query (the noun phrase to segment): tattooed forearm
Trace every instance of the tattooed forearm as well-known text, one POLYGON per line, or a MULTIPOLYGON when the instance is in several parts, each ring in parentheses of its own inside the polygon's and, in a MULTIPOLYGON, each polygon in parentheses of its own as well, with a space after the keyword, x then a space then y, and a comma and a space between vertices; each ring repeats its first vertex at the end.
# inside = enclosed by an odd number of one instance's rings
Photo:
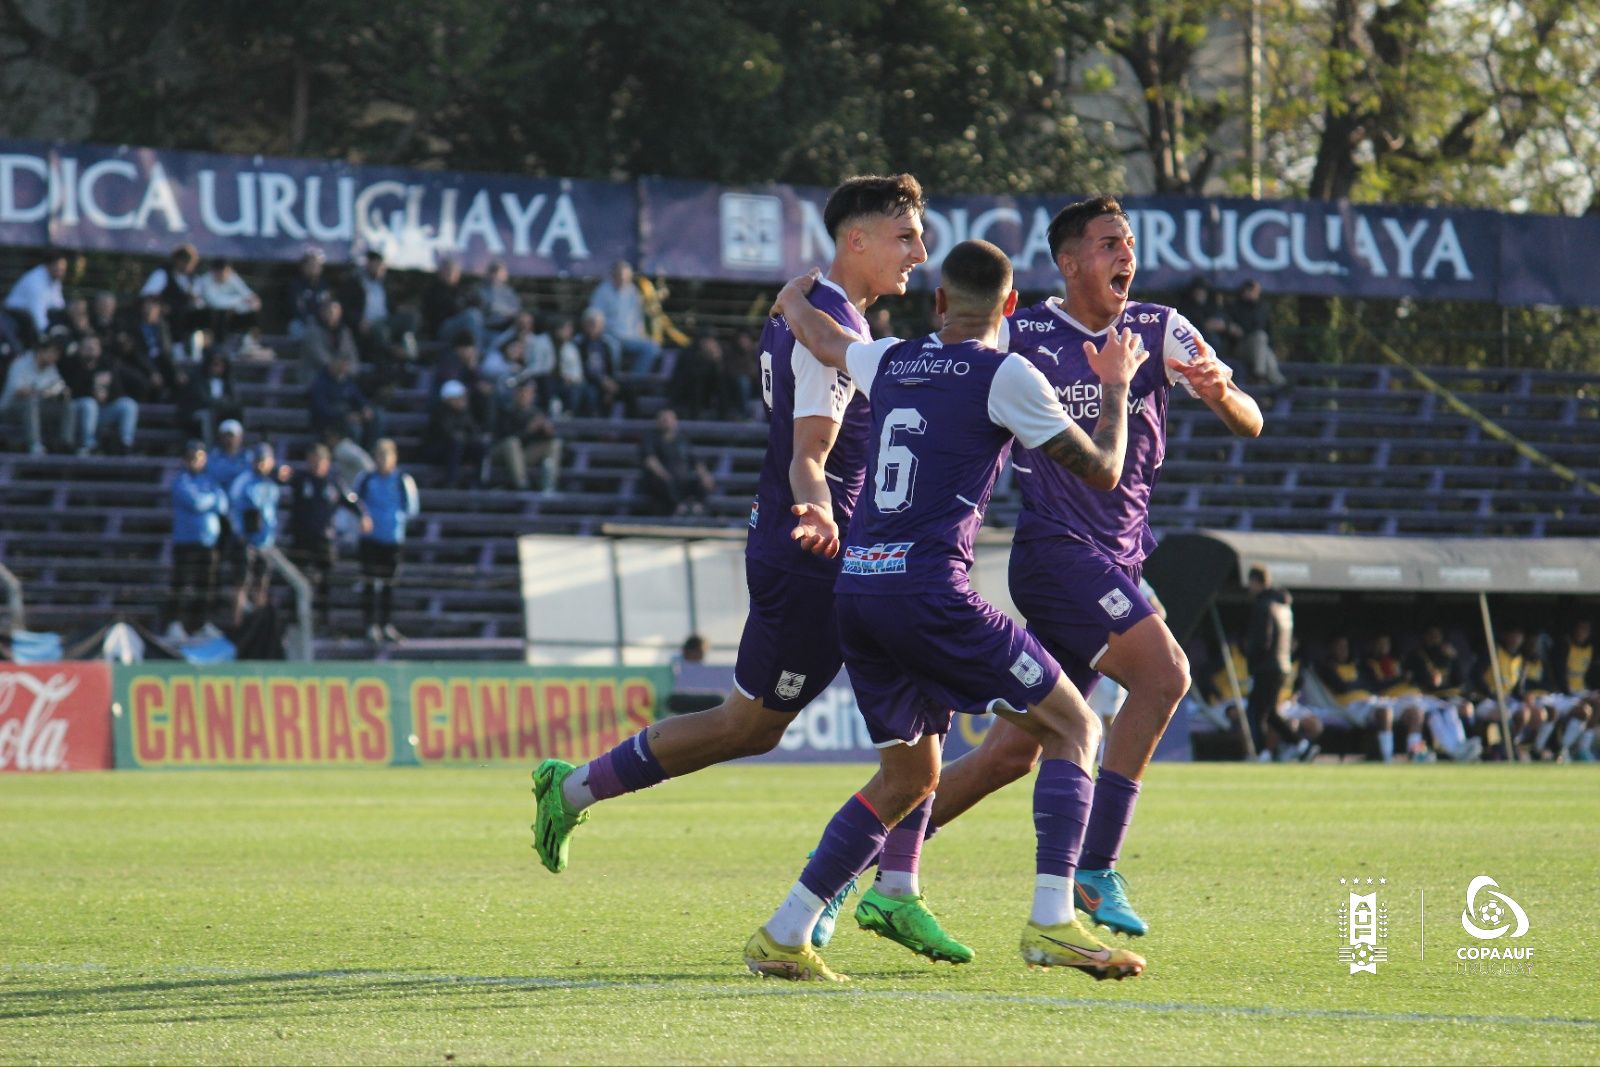
POLYGON ((1120 478, 1126 450, 1127 385, 1103 385, 1100 416, 1091 439, 1074 424, 1045 443, 1042 449, 1050 459, 1098 489, 1107 490, 1114 488, 1120 478))

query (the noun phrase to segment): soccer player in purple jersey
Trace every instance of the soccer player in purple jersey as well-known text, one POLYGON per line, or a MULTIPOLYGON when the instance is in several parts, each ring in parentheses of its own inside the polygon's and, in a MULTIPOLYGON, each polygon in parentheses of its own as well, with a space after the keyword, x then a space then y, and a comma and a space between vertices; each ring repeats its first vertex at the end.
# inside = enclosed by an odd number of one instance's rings
MULTIPOLYGON (((1070 885, 1093 793, 1088 771, 1098 739, 1098 719, 1035 637, 982 599, 969 585, 973 542, 1013 439, 1103 490, 1115 487, 1126 447, 1127 386, 1147 355, 1129 329, 1084 352, 1108 401, 1089 436, 1071 419, 1036 366, 994 348, 1002 317, 1015 307, 1011 265, 999 249, 985 241, 964 241, 949 250, 935 299, 945 323, 941 333, 911 340, 859 341, 804 301, 805 278, 784 287, 779 306, 796 334, 821 361, 844 371, 870 400, 874 449, 867 491, 849 526, 836 593, 839 635, 860 708, 880 753, 880 772, 834 816, 799 880, 770 920, 751 937, 744 950, 745 965, 758 974, 806 980, 839 980, 809 942, 812 929, 827 903, 890 845, 891 827, 913 854, 919 848, 952 714, 993 711, 1043 747, 1045 757, 1033 797, 1038 860, 1033 911, 1022 935, 1021 953, 1031 965, 1075 967, 1100 979, 1141 973, 1144 959, 1100 943, 1075 917, 1070 885)), ((808 505, 801 524, 804 540, 829 543, 838 533, 825 510, 808 505)))
MULTIPOLYGON (((1172 308, 1128 300, 1137 267, 1132 231, 1117 200, 1103 197, 1069 205, 1055 216, 1047 233, 1052 254, 1066 283, 1066 299, 1054 297, 1012 315, 1001 339, 1010 352, 1023 354, 1042 372, 1079 426, 1093 425, 1107 397, 1078 349, 1119 329, 1133 329, 1156 355, 1135 377, 1128 393, 1128 449, 1119 484, 1109 492, 1083 484, 1029 449, 1013 456, 1024 501, 1012 549, 1009 582, 1013 600, 1035 634, 1085 694, 1106 674, 1129 692, 1107 735, 1075 886, 1077 904, 1098 923, 1134 937, 1148 928, 1129 904, 1125 881, 1115 866, 1150 758, 1189 682, 1187 657, 1139 588, 1142 564, 1155 543, 1148 524, 1148 504, 1166 449, 1165 415, 1171 386, 1181 383, 1239 437, 1256 437, 1263 426, 1258 404, 1233 383, 1231 371, 1214 357, 1195 327, 1172 308)), ((1004 720, 996 722, 979 748, 946 767, 929 821, 935 829, 1032 769, 1041 752, 1038 740, 1004 720)))
MULTIPOLYGON (((870 424, 867 403, 846 375, 817 361, 795 338, 782 318, 771 318, 761 338, 763 396, 771 409, 769 441, 751 517, 745 558, 751 607, 739 646, 733 693, 717 708, 660 721, 580 768, 559 760, 545 760, 534 772, 536 798, 535 848, 547 869, 558 874, 567 866, 569 837, 594 803, 727 761, 768 752, 777 745, 794 716, 831 683, 843 662, 834 625, 834 582, 838 572, 837 545, 796 539, 797 515, 808 510, 847 523, 864 482, 870 424)), ((831 193, 823 218, 836 243, 832 265, 811 291, 810 304, 855 337, 870 337, 863 310, 880 296, 904 294, 910 272, 928 258, 922 238, 923 191, 912 175, 851 177, 831 193)))

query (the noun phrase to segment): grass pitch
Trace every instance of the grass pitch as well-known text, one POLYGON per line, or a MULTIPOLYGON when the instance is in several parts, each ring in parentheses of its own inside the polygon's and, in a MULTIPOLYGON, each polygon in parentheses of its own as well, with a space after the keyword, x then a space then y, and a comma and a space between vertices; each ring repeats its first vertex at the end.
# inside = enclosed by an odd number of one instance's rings
POLYGON ((0 776, 0 1061, 9 1062, 1319 1062, 1592 1062, 1600 1053, 1600 938, 1596 934, 1600 777, 1589 767, 1155 766, 1121 865, 1153 933, 1138 944, 1151 966, 1139 980, 1095 983, 1075 973, 1026 971, 1015 950, 1031 891, 1033 839, 1027 782, 1008 789, 944 831, 924 852, 924 888, 947 925, 979 953, 969 966, 930 965, 844 921, 826 958, 856 980, 842 990, 759 980, 742 970, 741 945, 787 891, 828 816, 867 777, 864 765, 725 767, 600 806, 574 839, 571 870, 549 876, 530 851, 531 796, 526 770, 502 769, 0 776), (1459 922, 1468 881, 1487 873, 1528 912, 1532 969, 1463 973, 1456 949, 1473 944, 1459 922), (1388 962, 1355 976, 1338 958, 1341 878, 1387 878, 1388 962))

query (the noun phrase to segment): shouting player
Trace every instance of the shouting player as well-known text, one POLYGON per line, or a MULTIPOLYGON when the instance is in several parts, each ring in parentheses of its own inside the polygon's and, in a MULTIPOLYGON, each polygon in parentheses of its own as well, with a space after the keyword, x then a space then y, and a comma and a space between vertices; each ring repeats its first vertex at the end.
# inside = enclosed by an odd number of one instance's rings
MULTIPOLYGON (((981 598, 970 586, 973 543, 1002 464, 1015 438, 1047 462, 1107 490, 1115 486, 1125 458, 1128 384, 1146 356, 1131 330, 1078 354, 1093 369, 1106 400, 1091 437, 1077 426, 1037 367, 994 348, 1003 316, 1016 308, 1010 262, 987 241, 964 241, 949 250, 934 299, 945 323, 941 333, 911 340, 860 341, 805 302, 805 278, 790 283, 780 295, 780 309, 796 335, 822 362, 844 371, 870 400, 874 449, 868 495, 851 522, 836 590, 839 636, 857 701, 880 756, 880 772, 838 811, 787 899, 746 944, 744 962, 755 973, 805 980, 838 980, 809 941, 823 908, 885 848, 891 827, 912 833, 911 849, 919 849, 928 801, 939 781, 941 744, 955 712, 994 712, 1043 749, 1045 758, 1034 791, 1037 872, 1033 909, 1020 941, 1023 958, 1033 965, 1074 967, 1101 979, 1141 973, 1143 958, 1099 943, 1076 919, 1070 887, 1093 793, 1088 771, 1098 740, 1098 720, 1053 659, 1031 634, 981 598)), ((807 504, 800 528, 807 543, 831 543, 838 533, 826 511, 807 504)))
MULTIPOLYGON (((1024 504, 1014 535, 1008 584, 1016 607, 1078 688, 1086 693, 1106 674, 1129 692, 1107 735, 1075 887, 1077 902, 1095 921, 1119 933, 1142 936, 1148 927, 1127 901, 1125 880, 1115 866, 1150 758, 1189 682, 1187 656, 1140 589, 1141 565, 1155 544, 1148 523, 1149 500, 1166 450, 1166 412, 1171 386, 1180 382, 1238 436, 1256 437, 1262 429, 1262 413, 1183 315, 1165 306, 1128 301, 1137 266, 1133 233, 1117 200, 1103 197, 1069 205, 1056 215, 1047 231, 1051 252, 1066 284, 1066 299, 1053 297, 1017 313, 1004 324, 1003 347, 1024 355, 1041 371, 1078 425, 1092 426, 1109 399, 1080 350, 1088 343, 1131 328, 1158 357, 1144 366, 1128 390, 1128 447, 1118 486, 1106 491, 1067 475, 1036 451, 1020 451, 1013 457, 1024 504)), ((1027 774, 1041 755, 1038 740, 1003 719, 995 723, 980 747, 945 768, 929 825, 939 828, 990 793, 1027 774)))
MULTIPOLYGON (((733 692, 719 707, 658 722, 580 768, 559 760, 545 760, 534 772, 536 801, 535 847, 545 867, 557 874, 567 866, 569 837, 594 803, 731 760, 768 752, 777 745, 794 716, 833 681, 842 663, 835 626, 833 583, 838 573, 837 546, 806 546, 795 539, 797 505, 847 523, 864 481, 871 422, 866 403, 845 374, 819 363, 795 338, 781 318, 769 320, 761 340, 762 388, 771 412, 769 442, 751 515, 745 559, 751 607, 739 646, 733 692)), ((829 272, 810 291, 811 304, 859 339, 870 337, 863 311, 880 296, 904 294, 910 272, 928 258, 922 237, 923 191, 912 175, 852 177, 831 193, 823 217, 837 247, 829 272)))

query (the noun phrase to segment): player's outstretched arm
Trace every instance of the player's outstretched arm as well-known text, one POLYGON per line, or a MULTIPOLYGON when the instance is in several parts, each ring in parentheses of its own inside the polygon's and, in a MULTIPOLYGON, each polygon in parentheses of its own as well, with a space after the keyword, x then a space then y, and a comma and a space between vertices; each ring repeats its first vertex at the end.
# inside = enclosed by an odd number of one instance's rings
POLYGON ((1098 349, 1090 342, 1084 342, 1084 351, 1091 367, 1102 381, 1100 415, 1092 435, 1086 435, 1073 422, 1040 448, 1051 459, 1095 488, 1104 491, 1116 488, 1124 465, 1127 441, 1127 398, 1131 379, 1149 355, 1138 335, 1125 328, 1121 332, 1111 331, 1098 349))
POLYGON ((806 348, 823 364, 839 371, 847 371, 846 352, 850 344, 862 339, 844 328, 830 316, 811 305, 807 297, 821 272, 814 269, 806 274, 791 280, 780 292, 772 308, 772 314, 782 314, 799 343, 806 348))
POLYGON ((1264 421, 1258 403, 1234 383, 1232 370, 1216 358, 1212 349, 1201 339, 1199 355, 1187 361, 1168 358, 1167 365, 1185 378, 1194 394, 1211 409, 1234 435, 1244 437, 1258 437, 1262 430, 1264 421))

